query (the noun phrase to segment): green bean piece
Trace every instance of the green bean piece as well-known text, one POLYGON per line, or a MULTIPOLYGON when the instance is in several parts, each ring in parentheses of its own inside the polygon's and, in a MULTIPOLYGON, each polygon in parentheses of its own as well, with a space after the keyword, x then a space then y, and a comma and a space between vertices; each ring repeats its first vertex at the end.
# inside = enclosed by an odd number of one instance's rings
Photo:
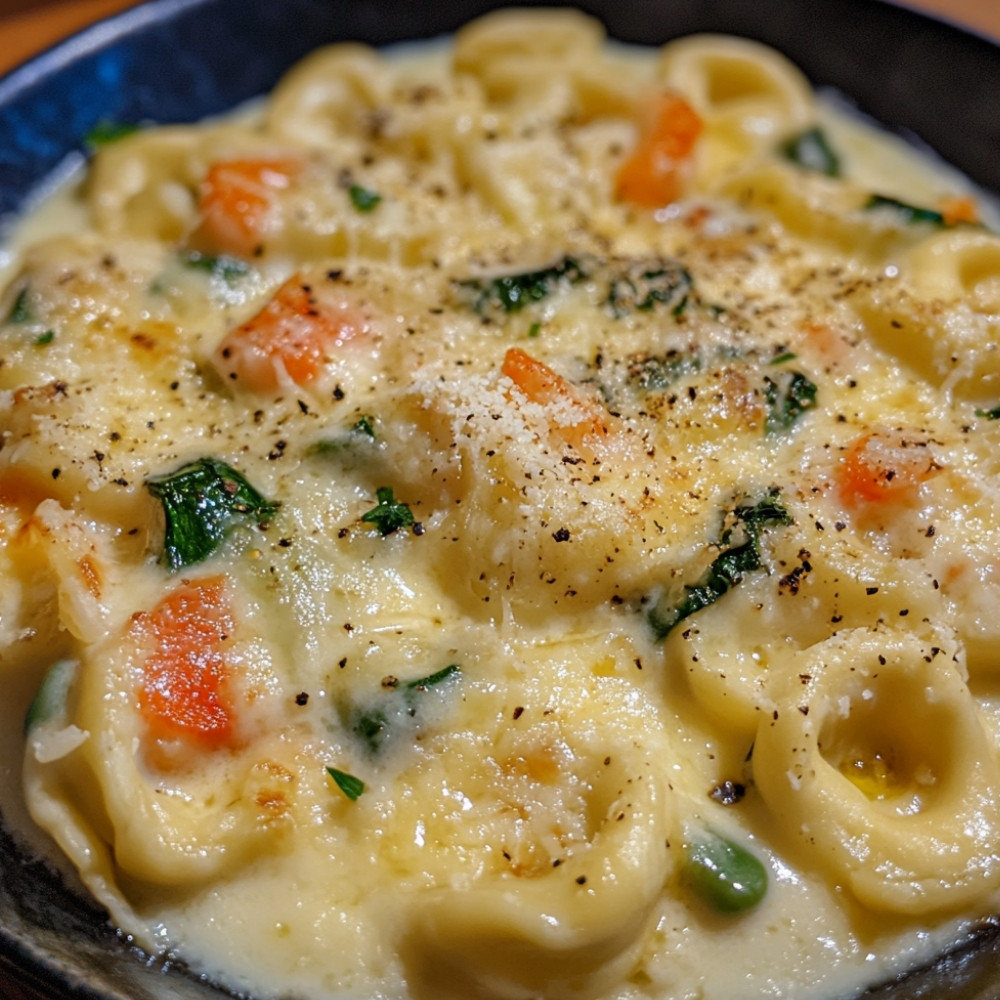
POLYGON ((755 907, 763 898, 767 889, 767 872, 760 860, 743 847, 730 840, 711 834, 703 834, 687 846, 682 869, 683 878, 694 893, 713 908, 724 913, 736 913, 755 907))
POLYGON ((59 716, 64 710, 77 666, 76 660, 59 660, 49 669, 27 711, 24 721, 24 730, 26 734, 36 726, 59 716))

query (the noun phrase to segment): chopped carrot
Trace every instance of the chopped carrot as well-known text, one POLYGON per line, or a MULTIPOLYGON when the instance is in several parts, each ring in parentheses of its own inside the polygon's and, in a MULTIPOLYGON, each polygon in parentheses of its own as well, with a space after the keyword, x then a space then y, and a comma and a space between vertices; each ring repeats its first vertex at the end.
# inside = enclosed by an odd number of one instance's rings
POLYGON ((294 177, 302 168, 302 162, 289 157, 268 159, 240 159, 221 161, 212 165, 202 183, 199 197, 200 223, 195 240, 215 252, 228 253, 246 257, 252 256, 259 247, 274 217, 278 193, 288 188, 294 177))
POLYGON ((551 411, 551 429, 556 436, 579 450, 585 451, 596 442, 607 437, 609 430, 607 412, 594 401, 581 394, 575 386, 552 369, 519 348, 510 348, 506 353, 501 370, 527 399, 551 411))
POLYGON ((859 437, 848 447, 838 471, 838 485, 841 498, 849 507, 860 508, 866 505, 890 502, 909 503, 915 500, 919 486, 931 476, 937 467, 931 454, 925 445, 889 435, 883 432, 870 432, 859 437))
POLYGON ((950 196, 941 199, 939 203, 939 209, 946 225, 953 226, 961 223, 976 224, 980 221, 978 205, 973 197, 963 196, 950 196))
POLYGON ((795 347, 823 365, 842 365, 850 359, 853 349, 850 339, 845 331, 823 322, 806 322, 796 336, 795 347))
POLYGON ((325 278, 313 284, 296 275, 286 281, 259 312, 226 335, 216 351, 213 360, 223 377, 258 392, 272 391, 288 378, 298 386, 305 386, 320 374, 332 351, 349 341, 368 332, 370 328, 367 318, 351 304, 344 301, 335 290, 324 286, 325 278))
POLYGON ((684 98, 671 92, 658 94, 647 111, 645 123, 641 126, 637 146, 620 167, 616 180, 616 191, 618 199, 643 207, 654 208, 672 203, 680 197, 685 173, 696 142, 703 128, 702 120, 684 98))
POLYGON ((137 614, 133 620, 133 632, 146 652, 139 691, 139 707, 149 735, 155 741, 182 742, 200 749, 214 750, 231 746, 235 743, 235 716, 230 687, 230 669, 225 657, 225 647, 234 630, 235 622, 225 578, 217 576, 184 583, 165 597, 150 611, 137 614))

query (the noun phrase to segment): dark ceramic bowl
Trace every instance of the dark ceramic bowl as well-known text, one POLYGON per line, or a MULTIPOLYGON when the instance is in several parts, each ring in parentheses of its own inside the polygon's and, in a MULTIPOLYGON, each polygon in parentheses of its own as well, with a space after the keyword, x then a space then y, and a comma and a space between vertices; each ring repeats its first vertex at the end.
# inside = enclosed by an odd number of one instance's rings
MULTIPOLYGON (((267 90, 290 64, 320 43, 351 39, 380 44, 439 35, 499 4, 485 0, 451 0, 438 4, 399 0, 154 0, 77 35, 0 80, 0 218, 24 208, 43 179, 83 156, 83 138, 99 121, 190 121, 222 110, 267 90)), ((876 119, 924 141, 990 191, 1000 194, 1000 48, 984 39, 881 0, 584 0, 578 5, 602 18, 614 38, 652 44, 701 30, 747 35, 776 47, 797 62, 817 85, 835 87, 876 119)), ((53 1000, 219 1000, 225 995, 173 965, 148 965, 114 934, 101 912, 63 887, 46 867, 24 856, 0 826, 0 1000, 7 1000, 10 976, 53 1000)), ((869 992, 881 1000, 995 1000, 1000 997, 1000 922, 980 927, 932 966, 869 992)))

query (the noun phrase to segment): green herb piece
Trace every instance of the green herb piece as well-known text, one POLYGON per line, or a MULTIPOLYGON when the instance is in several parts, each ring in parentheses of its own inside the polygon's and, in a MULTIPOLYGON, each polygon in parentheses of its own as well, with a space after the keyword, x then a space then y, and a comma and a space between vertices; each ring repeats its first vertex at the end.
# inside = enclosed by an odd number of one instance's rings
POLYGON ((988 420, 996 420, 1000 419, 1000 406, 997 406, 990 409, 977 409, 974 411, 976 416, 988 420))
POLYGON ((527 334, 528 338, 537 338, 541 332, 542 324, 539 322, 533 322, 530 327, 527 334))
POLYGON ((632 262, 623 273, 610 281, 607 303, 613 315, 620 318, 635 310, 650 311, 664 306, 676 317, 681 315, 687 307, 693 288, 693 280, 686 268, 676 262, 658 259, 632 262))
POLYGON ((791 351, 785 351, 772 358, 769 364, 776 366, 786 363, 797 358, 797 354, 791 351))
POLYGON ((380 707, 354 712, 349 719, 350 730, 364 742, 370 753, 378 753, 389 739, 417 717, 420 701, 419 696, 432 688, 436 688, 462 673, 458 664, 452 664, 428 676, 406 682, 393 688, 380 707))
POLYGON ((644 357, 631 361, 628 370, 628 380, 643 391, 652 392, 665 390, 686 376, 696 374, 702 370, 703 364, 701 357, 696 354, 671 351, 664 356, 644 357))
POLYGON ((773 491, 754 504, 737 506, 728 519, 730 523, 722 530, 717 544, 723 551, 714 559, 702 579, 695 585, 685 585, 683 597, 678 601, 670 601, 663 597, 648 614, 648 621, 657 639, 664 639, 681 621, 717 601, 732 588, 740 583, 746 574, 763 567, 760 545, 764 529, 792 524, 792 519, 779 501, 777 491, 773 491), (742 543, 731 545, 734 533, 738 527, 743 538, 742 543))
POLYGON ((541 301, 551 294, 561 282, 573 284, 583 280, 586 276, 580 263, 572 257, 567 257, 552 267, 485 280, 471 280, 459 282, 459 287, 469 294, 472 308, 481 315, 498 310, 508 314, 518 312, 527 306, 541 301))
POLYGON ((69 693, 78 664, 71 660, 62 660, 55 663, 47 672, 25 715, 23 728, 25 734, 38 725, 60 716, 65 709, 69 693))
POLYGON ((390 731, 389 717, 382 709, 373 709, 368 711, 359 712, 352 717, 350 727, 353 733, 363 741, 371 753, 377 753, 383 745, 390 731))
POLYGON ((206 272, 213 277, 224 281, 230 285, 250 273, 251 268, 244 260, 228 255, 210 255, 195 251, 181 253, 180 258, 183 265, 190 269, 206 272))
POLYGON ((120 123, 107 120, 101 120, 85 135, 85 142, 92 150, 108 145, 139 131, 140 127, 136 124, 120 123))
POLYGON ((944 228, 948 225, 940 212, 930 209, 913 205, 894 198, 873 193, 863 207, 865 211, 891 210, 902 223, 909 224, 928 224, 938 227, 944 228))
POLYGON ((836 178, 841 176, 841 165, 839 157, 832 147, 823 129, 815 126, 789 138, 779 147, 782 155, 790 161, 805 169, 836 178))
POLYGON ((352 801, 356 801, 365 790, 365 784, 361 779, 333 767, 327 766, 326 771, 347 798, 352 801))
POLYGON ((308 454, 325 455, 340 455, 346 458, 356 457, 356 453, 362 453, 366 456, 371 456, 378 440, 376 416, 366 414, 361 416, 349 427, 328 438, 316 442, 308 448, 308 454))
MULTIPOLYGON (((778 490, 774 489, 752 505, 740 505, 734 511, 734 518, 744 525, 755 545, 759 543, 761 533, 765 528, 792 525, 792 518, 780 503, 778 490)), ((732 534, 732 527, 723 533, 722 544, 728 543, 732 534)))
POLYGON ((353 205, 359 212, 366 213, 372 212, 382 200, 382 196, 376 192, 372 190, 356 184, 352 184, 348 189, 348 194, 353 205))
POLYGON ((411 510, 406 504, 396 500, 392 487, 381 487, 376 490, 377 505, 362 515, 361 520, 366 523, 374 524, 383 536, 389 535, 400 529, 414 525, 415 520, 411 510))
POLYGON ((33 314, 29 304, 30 287, 26 284, 18 293, 12 305, 7 321, 11 323, 22 324, 29 322, 33 319, 33 314))
POLYGON ((240 524, 260 524, 268 522, 280 505, 267 500, 238 473, 222 461, 207 457, 195 461, 165 476, 152 477, 146 481, 147 490, 162 504, 166 523, 162 560, 172 571, 201 562, 207 558, 219 547, 230 530, 240 524))
POLYGON ((54 330, 49 329, 35 338, 34 342, 35 346, 46 346, 52 343, 55 337, 55 333, 54 330))
POLYGON ((711 834, 704 834, 687 846, 681 868, 681 877, 694 893, 716 910, 725 913, 737 913, 754 907, 765 897, 768 884, 767 871, 759 859, 742 846, 730 840, 711 834))
POLYGON ((785 371, 770 377, 765 377, 765 402, 768 409, 764 427, 769 434, 788 430, 805 411, 815 406, 817 391, 817 386, 800 371, 785 371))
POLYGON ((451 664, 426 677, 407 682, 405 686, 405 691, 423 691, 429 688, 437 686, 460 674, 460 667, 456 664, 451 664))
POLYGON ((352 432, 365 436, 373 440, 376 438, 375 423, 375 418, 370 415, 362 415, 351 428, 352 432))

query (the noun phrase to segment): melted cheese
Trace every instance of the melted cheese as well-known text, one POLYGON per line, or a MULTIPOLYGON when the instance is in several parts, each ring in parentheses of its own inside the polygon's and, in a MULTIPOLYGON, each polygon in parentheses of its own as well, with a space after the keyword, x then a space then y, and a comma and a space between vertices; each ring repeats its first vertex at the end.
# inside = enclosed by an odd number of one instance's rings
POLYGON ((990 692, 1000 636, 996 483, 1000 238, 971 219, 976 195, 962 180, 817 100, 797 70, 772 51, 733 37, 684 38, 654 53, 606 45, 599 26, 582 15, 533 11, 492 15, 462 30, 447 53, 385 55, 351 44, 321 50, 293 70, 261 108, 227 121, 143 130, 101 149, 80 182, 18 235, 1 310, 0 649, 11 717, 30 716, 4 727, 4 810, 26 835, 44 830, 120 929, 151 955, 179 956, 200 973, 258 997, 834 998, 924 963, 998 907, 1000 810, 997 709, 990 692), (699 890, 691 861, 702 842, 727 843, 764 892, 699 890), (808 139, 839 155, 840 171, 800 152, 808 139))

